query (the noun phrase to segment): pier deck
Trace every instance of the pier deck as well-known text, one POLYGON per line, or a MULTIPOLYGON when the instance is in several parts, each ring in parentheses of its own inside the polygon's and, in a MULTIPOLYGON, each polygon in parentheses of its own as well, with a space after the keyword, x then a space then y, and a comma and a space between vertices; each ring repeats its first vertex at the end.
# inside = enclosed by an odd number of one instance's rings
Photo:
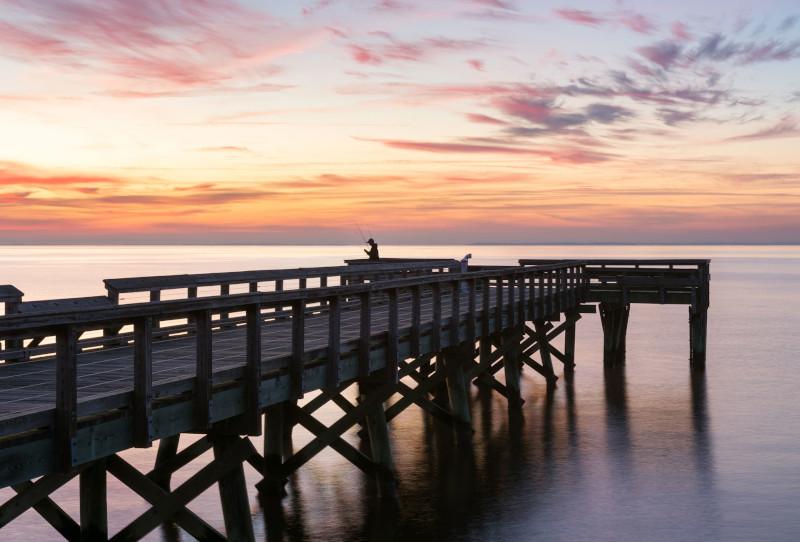
POLYGON ((689 305, 691 361, 696 367, 704 364, 709 279, 708 260, 620 260, 558 261, 520 260, 520 266, 473 266, 463 273, 455 260, 397 260, 378 264, 357 261, 342 267, 113 279, 105 281, 109 296, 26 302, 14 286, 0 286, 6 315, 0 318, 0 487, 11 486, 19 494, 0 506, 0 528, 32 507, 67 540, 137 540, 165 521, 172 521, 200 540, 227 539, 185 506, 210 485, 219 485, 228 540, 252 540, 242 464, 247 461, 264 475, 258 489, 265 499, 281 499, 284 480, 324 448, 331 447, 377 480, 382 498, 392 498, 395 476, 387 423, 412 404, 451 426, 460 446, 471 445, 469 387, 475 383, 505 396, 510 409, 521 409, 520 373, 523 366, 542 376, 550 387, 557 384, 554 362, 561 362, 568 379, 574 368, 576 323, 583 314, 599 311, 604 331, 604 362, 609 366, 625 362, 625 338, 631 303, 676 303, 689 305), (105 510, 105 475, 111 473, 153 506, 109 539, 105 510), (74 476, 80 477, 81 518, 76 522, 48 496, 74 476), (155 440, 160 445, 153 471, 141 474, 116 454, 131 447, 150 447, 155 440), (213 447, 214 460, 177 488, 170 488, 171 474, 213 447), (286 445, 296 424, 308 429, 316 438, 296 452, 286 445), (340 435, 358 423, 369 442, 366 453, 351 446, 340 435), (328 427, 313 414, 329 401, 341 409, 344 415, 328 427), (180 433, 203 433, 203 438, 179 451, 180 433), (356 383, 360 400, 354 404, 341 393, 356 383), (265 445, 260 453, 245 436, 263 435, 265 445), (552 343, 563 333, 563 350, 552 343))

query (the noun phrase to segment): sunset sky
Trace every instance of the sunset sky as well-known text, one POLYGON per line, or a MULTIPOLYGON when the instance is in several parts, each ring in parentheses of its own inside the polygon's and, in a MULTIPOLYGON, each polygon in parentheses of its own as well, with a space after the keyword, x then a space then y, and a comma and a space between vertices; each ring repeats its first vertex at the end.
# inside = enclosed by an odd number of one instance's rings
POLYGON ((547 0, 321 0, 317 1, 149 0, 0 0, 0 242, 360 243, 359 227, 386 243, 563 242, 791 243, 800 241, 800 3, 796 0, 551 1, 547 0))

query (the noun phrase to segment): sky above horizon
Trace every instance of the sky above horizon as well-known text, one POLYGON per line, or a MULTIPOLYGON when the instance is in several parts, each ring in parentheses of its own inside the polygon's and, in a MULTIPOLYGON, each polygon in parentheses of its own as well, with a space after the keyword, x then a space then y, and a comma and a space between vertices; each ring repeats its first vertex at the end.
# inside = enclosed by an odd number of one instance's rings
POLYGON ((446 0, 316 0, 312 1, 154 0, 0 0, 0 242, 157 242, 352 243, 371 233, 382 243, 599 243, 790 243, 800 241, 800 4, 795 0, 598 1, 446 0))

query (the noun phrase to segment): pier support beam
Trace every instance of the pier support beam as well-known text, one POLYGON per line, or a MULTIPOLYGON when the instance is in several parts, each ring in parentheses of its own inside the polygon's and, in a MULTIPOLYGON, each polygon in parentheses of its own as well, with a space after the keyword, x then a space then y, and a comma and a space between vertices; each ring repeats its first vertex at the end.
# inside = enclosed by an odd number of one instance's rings
POLYGON ((369 439, 371 459, 375 466, 375 475, 381 497, 396 498, 395 472, 389 432, 382 400, 376 400, 375 395, 384 395, 382 384, 371 382, 369 378, 359 383, 359 393, 362 403, 365 407, 364 417, 369 439))
POLYGON ((164 469, 165 464, 170 463, 177 454, 180 438, 180 434, 171 436, 162 438, 159 442, 155 463, 154 470, 160 472, 159 476, 154 477, 154 481, 165 490, 169 492, 172 470, 164 469))
POLYGON ((88 542, 104 542, 108 541, 106 466, 105 458, 96 461, 80 473, 79 478, 80 508, 80 540, 88 542))
POLYGON ((608 367, 625 364, 626 339, 627 328, 630 310, 630 304, 622 304, 600 303, 600 314, 601 322, 604 334, 604 365, 608 367))
POLYGON ((285 438, 286 404, 278 403, 267 408, 264 420, 264 463, 263 482, 257 486, 264 497, 280 499, 284 494, 284 481, 281 467, 283 462, 286 443, 285 438))
MULTIPOLYGON (((254 536, 244 473, 243 465, 241 462, 219 478, 218 485, 226 532, 228 540, 233 540, 245 542, 254 542, 254 536)), ((215 435, 212 437, 215 460, 220 461, 228 455, 230 451, 235 451, 240 444, 240 437, 232 435, 215 435)))
POLYGON ((690 365, 701 367, 705 365, 706 357, 707 319, 707 309, 695 309, 690 306, 689 311, 690 337, 690 365))
POLYGON ((573 310, 566 313, 567 325, 565 332, 564 353, 566 360, 564 363, 564 368, 566 374, 574 371, 575 363, 576 322, 580 315, 573 310))
POLYGON ((522 402, 521 394, 520 373, 519 367, 522 360, 522 340, 523 330, 522 326, 519 326, 503 330, 500 337, 500 344, 502 353, 507 395, 509 405, 517 407, 521 406, 522 402))
POLYGON ((471 343, 462 343, 456 346, 444 350, 443 355, 445 367, 445 376, 449 400, 450 410, 457 422, 457 429, 459 434, 467 432, 471 435, 471 415, 469 406, 468 383, 465 377, 465 369, 473 364, 473 357, 474 349, 471 343))

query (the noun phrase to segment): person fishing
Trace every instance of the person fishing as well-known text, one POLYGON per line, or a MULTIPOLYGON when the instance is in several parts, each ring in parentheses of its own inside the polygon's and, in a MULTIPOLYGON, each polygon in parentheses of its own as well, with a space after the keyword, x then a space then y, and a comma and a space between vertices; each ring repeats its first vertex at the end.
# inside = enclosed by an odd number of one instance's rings
POLYGON ((364 249, 364 251, 368 256, 370 261, 377 261, 380 259, 379 254, 378 245, 372 237, 366 241, 370 246, 370 250, 364 249))

